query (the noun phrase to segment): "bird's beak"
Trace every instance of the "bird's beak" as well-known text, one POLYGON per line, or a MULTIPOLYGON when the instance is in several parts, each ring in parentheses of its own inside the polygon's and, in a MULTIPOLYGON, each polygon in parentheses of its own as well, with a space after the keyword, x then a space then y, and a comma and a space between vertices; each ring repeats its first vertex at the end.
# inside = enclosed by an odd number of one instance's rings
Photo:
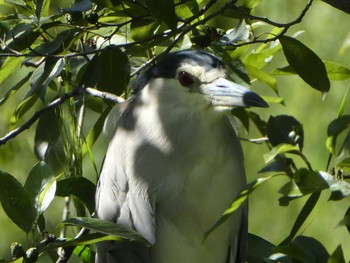
POLYGON ((219 78, 214 81, 210 83, 203 84, 201 87, 202 92, 207 95, 208 95, 211 101, 214 106, 225 107, 231 107, 236 106, 247 107, 251 106, 260 107, 267 107, 269 106, 265 100, 264 100, 258 95, 247 88, 237 84, 224 78, 219 78))

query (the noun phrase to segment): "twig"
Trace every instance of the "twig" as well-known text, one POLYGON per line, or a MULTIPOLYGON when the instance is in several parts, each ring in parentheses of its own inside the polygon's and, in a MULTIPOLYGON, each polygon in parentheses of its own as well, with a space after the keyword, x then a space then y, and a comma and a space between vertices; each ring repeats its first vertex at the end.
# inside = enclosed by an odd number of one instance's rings
POLYGON ((252 20, 261 21, 273 26, 280 28, 284 29, 278 34, 273 37, 265 39, 260 39, 254 38, 253 40, 245 42, 239 43, 231 43, 230 46, 232 46, 236 48, 242 46, 258 43, 266 43, 278 40, 278 39, 286 33, 290 27, 295 25, 301 22, 304 17, 311 6, 314 0, 309 0, 307 4, 298 17, 294 20, 288 23, 281 23, 275 22, 271 20, 266 17, 255 16, 248 13, 242 10, 238 7, 234 5, 233 4, 232 8, 238 11, 243 15, 248 18, 252 20))
POLYGON ((112 101, 118 103, 122 103, 123 99, 117 96, 110 93, 104 92, 99 91, 91 88, 77 87, 68 93, 63 94, 60 98, 56 99, 45 107, 35 112, 31 118, 19 127, 11 131, 1 138, 0 139, 0 146, 4 145, 10 140, 14 138, 20 134, 24 131, 28 129, 45 113, 55 108, 63 103, 70 98, 80 94, 83 92, 92 95, 90 96, 98 97, 103 99, 112 101))

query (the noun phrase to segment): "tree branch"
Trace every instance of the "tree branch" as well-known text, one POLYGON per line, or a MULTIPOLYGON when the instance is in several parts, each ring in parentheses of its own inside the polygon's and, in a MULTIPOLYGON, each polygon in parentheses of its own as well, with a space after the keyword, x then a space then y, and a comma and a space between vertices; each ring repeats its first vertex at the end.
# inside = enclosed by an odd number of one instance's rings
POLYGON ((34 113, 32 117, 22 125, 15 129, 11 131, 1 138, 0 139, 0 147, 23 132, 28 129, 45 113, 53 109, 62 104, 67 100, 72 97, 73 97, 82 93, 86 93, 92 96, 102 98, 102 99, 112 101, 118 103, 122 103, 123 99, 111 93, 103 92, 90 88, 80 87, 76 87, 71 91, 62 95, 61 97, 55 100, 43 108, 34 113))

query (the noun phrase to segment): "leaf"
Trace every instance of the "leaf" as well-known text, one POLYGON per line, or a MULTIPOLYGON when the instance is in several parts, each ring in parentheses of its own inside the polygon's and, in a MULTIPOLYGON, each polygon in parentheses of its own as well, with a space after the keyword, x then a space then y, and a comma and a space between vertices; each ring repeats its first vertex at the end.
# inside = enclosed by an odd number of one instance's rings
POLYGON ((315 192, 310 195, 310 196, 306 202, 302 209, 298 215, 297 219, 295 221, 290 233, 286 239, 282 241, 280 245, 288 244, 291 240, 293 240, 296 235, 312 211, 318 201, 320 196, 320 192, 315 192))
POLYGON ((304 263, 313 262, 324 262, 328 259, 329 255, 324 246, 320 242, 313 238, 310 237, 300 236, 294 240, 287 244, 277 246, 275 251, 287 255, 293 259, 297 262, 306 262, 304 263))
POLYGON ((56 180, 52 173, 51 169, 43 162, 38 162, 30 171, 24 186, 24 189, 27 193, 30 201, 36 209, 36 214, 38 215, 45 211, 54 198, 55 193, 56 189, 56 180))
POLYGON ((20 228, 27 233, 31 231, 33 225, 36 218, 36 210, 29 198, 28 195, 20 183, 11 175, 0 170, 0 182, 1 180, 0 189, 0 200, 4 210, 9 218, 20 228))
POLYGON ((286 36, 282 36, 280 39, 282 46, 283 51, 288 62, 299 76, 307 83, 312 87, 317 90, 321 91, 323 93, 328 92, 330 88, 330 83, 327 74, 325 66, 321 59, 310 49, 299 41, 293 38, 286 36))
POLYGON ((236 27, 220 38, 219 43, 221 45, 229 45, 233 43, 245 42, 249 41, 250 32, 249 29, 246 24, 244 19, 242 19, 236 27))
POLYGON ((227 220, 237 209, 241 207, 241 206, 255 189, 263 183, 278 175, 272 175, 267 177, 261 178, 259 178, 248 184, 248 186, 242 191, 239 194, 234 200, 231 205, 230 208, 226 209, 223 214, 217 222, 208 230, 204 233, 204 236, 203 243, 207 237, 217 228, 227 220))
POLYGON ((264 155, 265 164, 273 160, 277 155, 287 153, 296 153, 300 152, 300 149, 298 145, 284 144, 279 144, 279 145, 275 147, 268 153, 264 155))
POLYGON ((33 72, 29 72, 24 78, 20 80, 7 91, 5 95, 1 98, 0 99, 0 106, 2 105, 18 91, 29 79, 32 73, 33 72))
POLYGON ((35 133, 34 142, 34 151, 38 159, 41 160, 46 161, 47 154, 54 146, 57 142, 60 136, 60 125, 59 116, 55 112, 55 110, 51 110, 44 113, 40 118, 37 125, 35 133))
POLYGON ((320 170, 319 175, 327 182, 329 189, 332 193, 330 200, 339 200, 349 195, 350 195, 350 184, 344 180, 343 179, 339 179, 332 175, 328 173, 321 171, 320 170))
POLYGON ((259 259, 268 259, 274 252, 275 246, 271 243, 268 241, 263 239, 263 238, 250 233, 248 235, 248 245, 249 243, 248 250, 248 255, 247 262, 265 262, 263 261, 259 261, 259 259))
POLYGON ((2 65, 0 71, 1 69, 0 80, 0 85, 13 73, 19 68, 23 60, 23 58, 15 57, 7 57, 5 61, 2 65))
POLYGON ((41 17, 47 17, 49 14, 50 0, 37 0, 36 3, 35 13, 38 19, 39 21, 41 17))
MULTIPOLYGON (((350 78, 350 69, 343 65, 330 61, 323 61, 323 64, 324 62, 326 68, 327 74, 330 80, 340 81, 341 80, 346 80, 350 78)), ((275 69, 272 73, 272 74, 279 75, 292 75, 296 74, 295 70, 289 65, 278 69, 275 69)))
POLYGON ((94 263, 95 261, 95 254, 89 247, 85 246, 78 246, 74 249, 73 253, 79 257, 82 262, 89 262, 94 263))
POLYGON ((347 229, 350 234, 350 207, 349 207, 346 212, 343 219, 338 223, 338 226, 344 226, 342 225, 346 226, 347 229))
POLYGON ((129 82, 130 76, 130 67, 127 56, 120 49, 113 46, 109 46, 99 53, 100 54, 95 55, 88 65, 81 80, 80 86, 91 87, 96 87, 100 90, 109 92, 117 95, 121 95, 125 90, 129 82))
POLYGON ((272 89, 277 95, 279 94, 277 86, 277 80, 271 75, 249 64, 246 64, 246 68, 249 73, 251 77, 255 78, 265 83, 272 88, 272 89))
POLYGON ((79 198, 85 205, 88 209, 90 213, 94 212, 95 206, 95 198, 94 200, 96 186, 90 181, 87 179, 83 177, 72 177, 65 179, 58 181, 57 180, 57 184, 56 195, 59 196, 64 197, 68 196, 73 195, 79 198))
POLYGON ((340 244, 329 258, 328 257, 327 263, 345 263, 345 261, 343 251, 341 246, 340 244))
POLYGON ((321 0, 323 1, 334 7, 347 13, 350 14, 350 4, 348 0, 321 0))
POLYGON ((30 110, 37 101, 38 97, 34 94, 34 95, 28 97, 20 103, 17 107, 10 120, 12 125, 15 125, 20 118, 26 113, 30 110))
POLYGON ((330 187, 328 183, 320 173, 315 171, 309 171, 309 170, 305 168, 300 168, 294 175, 294 180, 300 190, 304 195, 316 192, 319 192, 330 187))
POLYGON ((158 26, 155 20, 151 19, 138 19, 134 21, 133 21, 130 26, 131 27, 130 32, 130 36, 133 40, 138 41, 142 40, 150 36, 151 35, 153 35, 154 31, 157 27, 158 26))
POLYGON ((103 130, 105 121, 111 109, 108 107, 99 117, 98 119, 88 134, 85 141, 84 142, 82 150, 82 156, 86 156, 85 155, 94 144, 103 130))
POLYGON ((335 154, 335 148, 338 135, 346 129, 350 127, 350 115, 343 115, 336 119, 331 122, 328 126, 327 130, 327 134, 328 138, 327 137, 326 145, 329 151, 333 154, 335 154))
POLYGON ((266 126, 266 132, 270 143, 274 146, 281 144, 287 144, 298 145, 301 151, 303 149, 304 137, 303 127, 301 123, 291 116, 285 115, 279 115, 275 117, 270 116, 266 126))
POLYGON ((28 48, 38 37, 40 33, 38 29, 34 29, 30 24, 19 24, 12 28, 11 29, 6 35, 6 46, 17 51, 21 51, 28 48))
POLYGON ((75 218, 71 218, 61 223, 63 225, 70 225, 74 226, 83 227, 105 234, 109 235, 113 235, 130 240, 137 241, 141 242, 145 244, 149 244, 147 240, 143 238, 140 234, 135 231, 114 223, 95 218, 77 217, 75 218))
POLYGON ((45 63, 41 64, 33 73, 30 79, 31 90, 27 93, 26 97, 31 97, 34 93, 38 95, 43 102, 45 97, 47 87, 53 79, 57 77, 62 71, 64 67, 65 63, 63 58, 54 58, 50 57, 46 59, 45 63))
POLYGON ((175 11, 174 1, 170 0, 145 0, 146 4, 148 8, 149 8, 151 12, 160 23, 164 22, 171 30, 175 30, 177 26, 177 17, 175 11))

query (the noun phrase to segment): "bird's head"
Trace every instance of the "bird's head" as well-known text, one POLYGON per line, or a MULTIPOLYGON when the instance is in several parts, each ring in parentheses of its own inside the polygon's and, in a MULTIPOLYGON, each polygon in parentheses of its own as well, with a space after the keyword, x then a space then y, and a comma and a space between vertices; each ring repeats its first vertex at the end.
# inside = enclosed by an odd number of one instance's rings
POLYGON ((228 108, 237 106, 246 107, 254 106, 257 107, 268 107, 268 104, 258 95, 247 88, 233 82, 227 79, 225 64, 217 57, 207 52, 195 50, 186 50, 168 54, 161 58, 159 62, 137 78, 132 85, 135 93, 142 91, 146 86, 152 93, 154 92, 163 97, 163 101, 165 96, 169 100, 175 100, 178 98, 191 98, 198 101, 198 98, 209 103, 215 107, 223 107, 228 108), (193 96, 188 96, 188 94, 193 94, 193 96))

